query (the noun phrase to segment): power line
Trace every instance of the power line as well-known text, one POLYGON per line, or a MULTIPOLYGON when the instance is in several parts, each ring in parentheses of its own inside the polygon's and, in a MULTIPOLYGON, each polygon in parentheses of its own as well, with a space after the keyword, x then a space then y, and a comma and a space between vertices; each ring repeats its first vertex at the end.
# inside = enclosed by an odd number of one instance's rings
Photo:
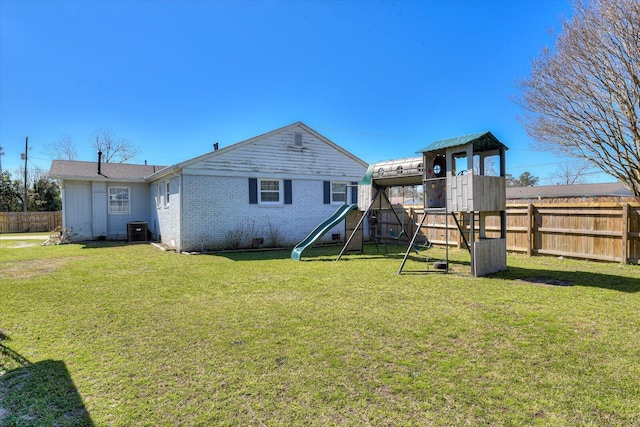
POLYGON ((352 130, 333 128, 321 126, 315 126, 314 128, 334 131, 341 132, 356 134, 360 135, 381 137, 385 138, 406 140, 413 141, 417 141, 425 143, 431 142, 429 140, 418 138, 412 137, 408 137, 392 135, 379 134, 375 133, 352 130))
POLYGON ((536 164, 532 165, 518 166, 510 166, 507 168, 512 169, 521 169, 538 167, 543 166, 560 165, 558 164, 580 163, 584 161, 582 160, 567 160, 565 161, 555 162, 536 164))

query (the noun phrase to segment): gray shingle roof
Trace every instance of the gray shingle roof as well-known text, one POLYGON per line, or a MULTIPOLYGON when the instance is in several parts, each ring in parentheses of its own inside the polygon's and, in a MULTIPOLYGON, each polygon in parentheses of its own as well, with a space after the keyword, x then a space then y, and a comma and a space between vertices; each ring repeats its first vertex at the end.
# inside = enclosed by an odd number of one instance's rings
POLYGON ((555 185, 524 187, 508 187, 506 190, 507 199, 529 199, 550 198, 573 197, 595 197, 618 196, 626 197, 634 194, 620 182, 614 183, 577 184, 571 185, 555 185))
POLYGON ((100 172, 98 175, 98 163, 85 161, 53 160, 51 166, 49 173, 49 177, 55 179, 99 180, 127 181, 128 182, 144 182, 144 178, 166 167, 164 166, 115 163, 101 163, 100 172))

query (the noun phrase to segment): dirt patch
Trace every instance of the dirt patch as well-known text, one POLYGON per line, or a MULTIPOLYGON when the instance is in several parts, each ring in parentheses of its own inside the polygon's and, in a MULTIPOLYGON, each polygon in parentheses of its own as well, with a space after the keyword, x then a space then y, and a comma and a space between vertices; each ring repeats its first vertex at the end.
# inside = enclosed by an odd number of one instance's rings
POLYGON ((7 247, 11 249, 18 248, 23 248, 37 246, 39 245, 35 243, 28 243, 23 241, 11 246, 9 246, 7 247))
POLYGON ((560 286, 564 287, 573 285, 570 281, 552 278, 544 277, 531 277, 527 278, 517 279, 521 281, 536 285, 549 286, 560 286))
POLYGON ((55 272, 72 260, 77 258, 58 258, 54 259, 41 259, 2 263, 0 263, 0 278, 31 278, 40 275, 55 272))

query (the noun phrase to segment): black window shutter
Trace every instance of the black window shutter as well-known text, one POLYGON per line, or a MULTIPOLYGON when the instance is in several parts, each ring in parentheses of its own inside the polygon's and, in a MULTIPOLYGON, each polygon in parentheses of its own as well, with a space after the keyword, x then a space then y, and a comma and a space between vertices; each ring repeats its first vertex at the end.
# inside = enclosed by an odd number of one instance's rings
POLYGON ((249 187, 249 204, 257 204, 258 202, 257 180, 257 178, 250 178, 248 179, 249 187))
POLYGON ((284 204, 292 204, 292 181, 290 180, 284 180, 284 204))
POLYGON ((357 188, 358 183, 356 182, 351 182, 352 187, 351 188, 351 204, 357 204, 358 202, 358 186, 357 188))
POLYGON ((323 182, 324 196, 324 204, 330 204, 331 202, 331 185, 330 181, 325 181, 323 182))

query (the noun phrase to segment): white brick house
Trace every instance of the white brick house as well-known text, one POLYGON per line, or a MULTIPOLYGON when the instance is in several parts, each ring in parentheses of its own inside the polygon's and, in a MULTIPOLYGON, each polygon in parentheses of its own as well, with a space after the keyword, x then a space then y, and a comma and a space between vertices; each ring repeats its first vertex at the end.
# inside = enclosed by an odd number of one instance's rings
MULTIPOLYGON (((130 221, 147 221, 150 233, 164 244, 181 251, 194 251, 256 246, 292 246, 301 240, 316 226, 332 214, 341 203, 357 203, 356 187, 346 187, 358 182, 366 172, 366 163, 302 123, 299 122, 162 169, 139 177, 147 185, 148 195, 146 201, 130 199, 131 207, 137 202, 147 207, 146 218, 130 217, 130 221)), ((53 162, 50 176, 68 182, 68 176, 60 172, 60 161, 53 162)), ((338 226, 325 237, 330 240, 333 234, 344 235, 344 227, 338 226)), ((106 232, 108 236, 127 232, 125 228, 106 232)), ((63 211, 69 194, 63 194, 63 211)))

